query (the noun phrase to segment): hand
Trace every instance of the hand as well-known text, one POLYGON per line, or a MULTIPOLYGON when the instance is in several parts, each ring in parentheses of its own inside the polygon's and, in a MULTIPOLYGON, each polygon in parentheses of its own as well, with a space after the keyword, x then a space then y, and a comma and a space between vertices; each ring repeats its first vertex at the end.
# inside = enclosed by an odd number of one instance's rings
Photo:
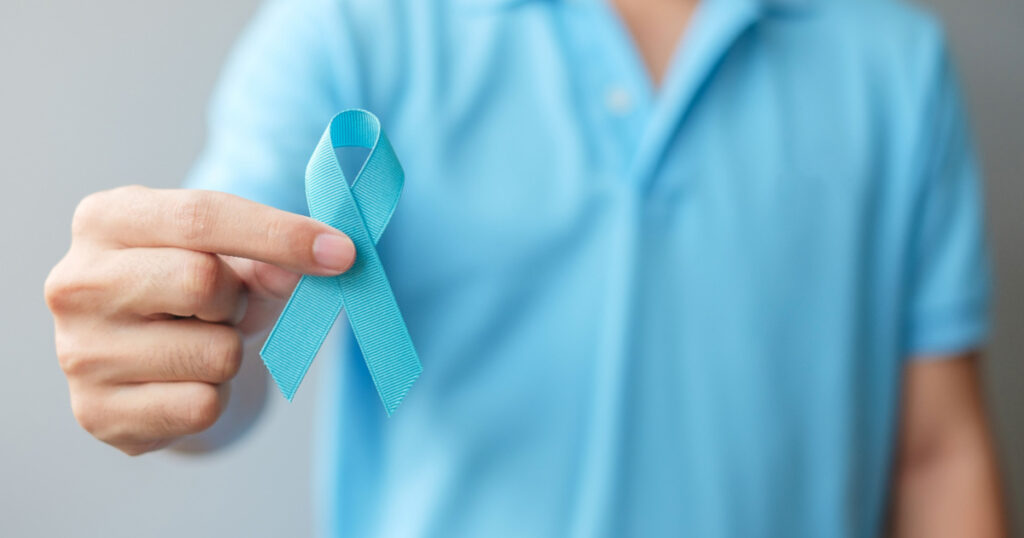
POLYGON ((57 357, 68 381, 73 413, 82 427, 96 437, 133 456, 167 446, 181 436, 201 432, 214 424, 226 405, 228 381, 238 372, 242 358, 242 338, 268 328, 301 274, 334 275, 349 269, 356 254, 350 239, 328 225, 227 194, 192 190, 156 190, 140 187, 125 187, 89 195, 79 204, 73 219, 71 248, 46 279, 45 298, 55 320, 57 357))

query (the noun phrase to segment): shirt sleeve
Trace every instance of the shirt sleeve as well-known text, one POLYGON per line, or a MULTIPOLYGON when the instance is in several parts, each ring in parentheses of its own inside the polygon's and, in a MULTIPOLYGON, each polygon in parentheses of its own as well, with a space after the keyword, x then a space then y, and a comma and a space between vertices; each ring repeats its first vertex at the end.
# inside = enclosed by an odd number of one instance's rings
POLYGON ((979 171, 960 93, 945 40, 940 38, 932 55, 932 74, 923 119, 920 158, 921 183, 912 234, 909 287, 910 291, 906 340, 908 357, 926 357, 947 356, 975 349, 983 345, 988 330, 989 272, 985 241, 979 171))
POLYGON ((335 26, 338 20, 336 6, 327 0, 271 0, 263 5, 238 42, 229 58, 213 96, 208 113, 207 138, 204 149, 185 182, 186 187, 224 191, 297 213, 307 213, 303 182, 306 163, 330 117, 347 101, 344 89, 336 86, 342 71, 353 64, 341 32, 335 26))

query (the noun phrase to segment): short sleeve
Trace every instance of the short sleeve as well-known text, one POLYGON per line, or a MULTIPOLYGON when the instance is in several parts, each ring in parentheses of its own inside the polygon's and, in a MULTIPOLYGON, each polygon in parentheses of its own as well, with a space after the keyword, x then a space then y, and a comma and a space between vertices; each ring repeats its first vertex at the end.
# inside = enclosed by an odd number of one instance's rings
POLYGON ((934 52, 923 122, 920 161, 921 180, 912 236, 910 288, 906 341, 908 357, 942 356, 972 350, 983 345, 988 329, 989 277, 979 172, 964 107, 948 51, 943 39, 939 39, 934 52))
POLYGON ((208 113, 207 138, 204 149, 185 183, 186 187, 225 191, 266 204, 299 213, 306 212, 303 182, 306 163, 330 117, 341 108, 345 91, 336 85, 342 70, 352 63, 337 25, 337 11, 328 0, 272 0, 263 5, 234 48, 214 93, 208 113))

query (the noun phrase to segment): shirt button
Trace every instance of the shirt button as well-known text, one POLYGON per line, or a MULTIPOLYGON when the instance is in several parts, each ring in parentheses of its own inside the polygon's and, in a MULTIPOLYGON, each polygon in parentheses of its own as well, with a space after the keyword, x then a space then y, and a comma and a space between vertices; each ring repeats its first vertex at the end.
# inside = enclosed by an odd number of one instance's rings
POLYGON ((605 104, 608 110, 613 114, 619 116, 623 116, 629 113, 632 109, 633 104, 631 96, 627 90, 621 87, 615 87, 608 90, 605 96, 605 104))

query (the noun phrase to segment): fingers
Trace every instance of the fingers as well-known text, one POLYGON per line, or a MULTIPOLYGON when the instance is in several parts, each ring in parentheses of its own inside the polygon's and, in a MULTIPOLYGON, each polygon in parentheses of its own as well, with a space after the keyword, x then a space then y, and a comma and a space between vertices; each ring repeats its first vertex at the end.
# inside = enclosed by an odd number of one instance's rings
POLYGON ((157 190, 140 187, 125 187, 88 196, 76 210, 73 226, 73 234, 113 241, 123 247, 173 247, 241 257, 261 261, 297 272, 318 275, 332 275, 348 270, 355 258, 355 248, 348 237, 328 225, 306 217, 290 213, 224 193, 194 190, 157 190))
POLYGON ((218 323, 235 323, 241 319, 247 303, 245 283, 230 265, 217 255, 171 248, 124 249, 79 255, 74 262, 63 263, 53 270, 47 282, 47 301, 55 314, 97 316, 126 319, 136 317, 194 316, 203 320, 218 323))
POLYGON ((245 285, 229 264, 217 255, 172 248, 140 248, 120 250, 112 255, 102 273, 113 282, 121 282, 123 287, 114 305, 118 311, 148 317, 164 314, 182 317, 194 316, 202 320, 221 323, 235 323, 241 319, 246 305, 245 285))
POLYGON ((133 455, 156 449, 181 436, 201 432, 212 426, 222 413, 227 401, 227 387, 197 382, 179 382, 175 383, 150 383, 109 387, 105 386, 91 386, 86 390, 72 390, 72 409, 75 417, 84 429, 99 439, 133 455))
POLYGON ((86 198, 75 213, 71 248, 46 279, 44 295, 54 317, 57 357, 67 378, 75 416, 88 432, 132 455, 163 447, 183 435, 195 433, 211 427, 223 410, 229 380, 239 371, 243 350, 241 334, 243 324, 254 330, 269 323, 298 277, 297 272, 333 275, 349 267, 355 251, 347 237, 319 222, 226 195, 193 191, 155 191, 137 187, 118 189, 86 198))
POLYGON ((62 368, 69 377, 89 383, 111 385, 155 382, 198 381, 213 384, 225 383, 234 377, 240 368, 243 355, 243 344, 239 331, 224 325, 207 323, 194 319, 143 321, 125 326, 113 326, 99 335, 74 339, 62 337, 56 341, 62 368))

